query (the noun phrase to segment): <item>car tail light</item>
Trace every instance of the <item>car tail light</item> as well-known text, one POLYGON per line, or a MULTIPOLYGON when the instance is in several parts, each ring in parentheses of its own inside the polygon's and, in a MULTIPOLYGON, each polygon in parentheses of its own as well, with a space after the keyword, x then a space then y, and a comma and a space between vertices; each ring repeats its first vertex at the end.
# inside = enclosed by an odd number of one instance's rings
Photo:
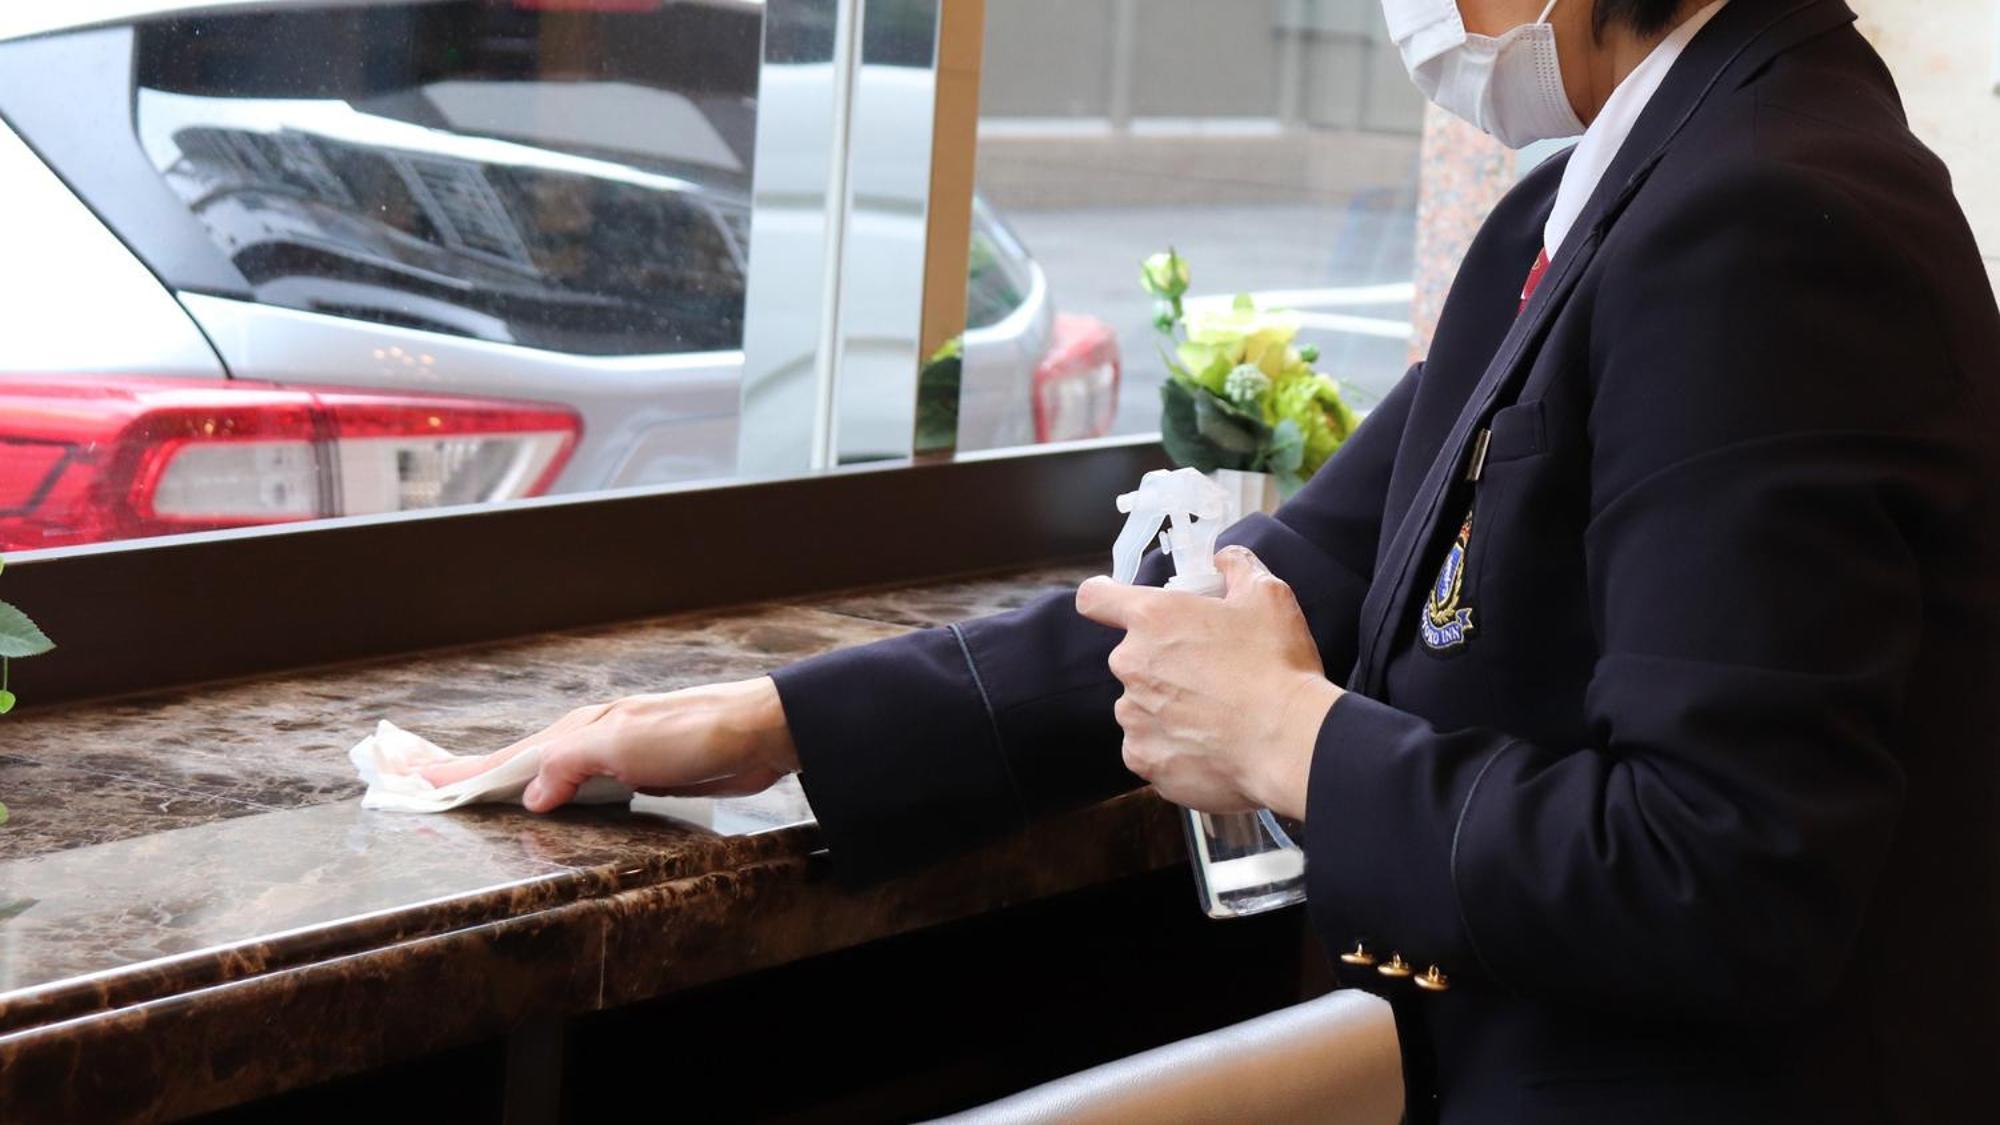
POLYGON ((294 388, 256 382, 67 377, 0 379, 0 549, 29 549, 229 527, 392 512, 537 495, 547 490, 573 451, 581 430, 580 417, 567 407, 469 398, 294 388))
POLYGON ((1121 372, 1120 354, 1115 334, 1107 324, 1094 318, 1059 314, 1056 318, 1051 346, 1034 373, 1033 396, 1037 441, 1050 442, 1102 436, 1110 431, 1115 419, 1121 372))

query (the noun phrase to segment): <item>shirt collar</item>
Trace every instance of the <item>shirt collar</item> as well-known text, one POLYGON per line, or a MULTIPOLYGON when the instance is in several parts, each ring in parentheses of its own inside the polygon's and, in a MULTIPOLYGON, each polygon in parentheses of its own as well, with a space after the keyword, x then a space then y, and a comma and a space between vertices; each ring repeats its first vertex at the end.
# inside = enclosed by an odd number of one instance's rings
POLYGON ((1649 102, 1693 38, 1729 1, 1714 0, 1678 26, 1618 85, 1574 149, 1561 180, 1551 216, 1545 227, 1545 246, 1552 260, 1558 257, 1564 243, 1649 102))

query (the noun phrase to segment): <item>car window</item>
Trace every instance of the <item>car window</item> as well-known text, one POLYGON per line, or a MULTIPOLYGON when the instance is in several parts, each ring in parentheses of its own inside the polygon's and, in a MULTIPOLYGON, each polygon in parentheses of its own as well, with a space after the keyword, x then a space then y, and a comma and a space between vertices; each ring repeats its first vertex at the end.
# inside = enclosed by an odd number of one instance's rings
MULTIPOLYGON (((755 70, 755 17, 734 35, 699 35, 689 22, 723 20, 725 8, 550 5, 534 0, 343 5, 152 21, 132 28, 132 143, 205 240, 240 278, 242 294, 263 304, 581 355, 657 354, 741 348, 755 89, 737 85, 755 70), (746 55, 726 66, 697 48, 746 55)), ((155 265, 170 284, 198 291, 212 286, 155 265)), ((154 231, 119 231, 145 257, 154 231)))

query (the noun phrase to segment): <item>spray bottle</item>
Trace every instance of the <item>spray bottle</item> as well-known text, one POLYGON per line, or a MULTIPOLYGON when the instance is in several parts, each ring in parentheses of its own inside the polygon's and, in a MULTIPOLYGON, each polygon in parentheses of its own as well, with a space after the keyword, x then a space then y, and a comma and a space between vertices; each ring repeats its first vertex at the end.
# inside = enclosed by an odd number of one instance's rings
MULTIPOLYGON (((1212 918, 1249 916, 1304 901, 1304 852, 1292 841, 1296 828, 1267 811, 1214 815, 1184 809, 1184 820, 1201 908, 1212 918)), ((1117 508, 1129 517, 1113 547, 1113 579, 1127 585, 1135 581, 1143 553, 1156 536, 1176 567, 1166 589, 1219 598, 1225 593, 1225 581, 1213 562, 1218 534, 1237 517, 1229 493, 1194 468, 1146 473, 1136 491, 1117 497, 1117 508)))

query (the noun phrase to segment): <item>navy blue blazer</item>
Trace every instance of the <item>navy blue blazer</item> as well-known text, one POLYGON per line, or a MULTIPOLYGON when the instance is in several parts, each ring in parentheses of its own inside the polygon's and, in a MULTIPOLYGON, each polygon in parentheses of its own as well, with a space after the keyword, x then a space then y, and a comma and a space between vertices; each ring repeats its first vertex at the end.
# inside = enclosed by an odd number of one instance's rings
MULTIPOLYGON (((1439 967, 1451 988, 1430 994, 1364 965, 1341 965, 1344 983, 1389 995, 1398 1015, 1412 1119, 1457 1122, 1964 1122, 1995 1119, 1991 1069, 2000 1062, 2000 753, 1990 716, 2000 692, 2000 312, 1944 168, 1909 132, 1892 80, 1839 0, 1735 0, 1694 40, 1648 108, 1525 313, 1517 307, 1560 176, 1560 161, 1533 173, 1497 208, 1466 257, 1429 353, 1297 499, 1230 532, 1294 587, 1329 669, 1349 690, 1323 723, 1311 773, 1306 840, 1311 919, 1328 949, 1439 967)), ((1122 766, 1106 655, 1119 637, 1077 615, 1063 592, 1020 611, 823 657, 776 676, 834 862, 864 880, 1136 784, 1122 766)))

